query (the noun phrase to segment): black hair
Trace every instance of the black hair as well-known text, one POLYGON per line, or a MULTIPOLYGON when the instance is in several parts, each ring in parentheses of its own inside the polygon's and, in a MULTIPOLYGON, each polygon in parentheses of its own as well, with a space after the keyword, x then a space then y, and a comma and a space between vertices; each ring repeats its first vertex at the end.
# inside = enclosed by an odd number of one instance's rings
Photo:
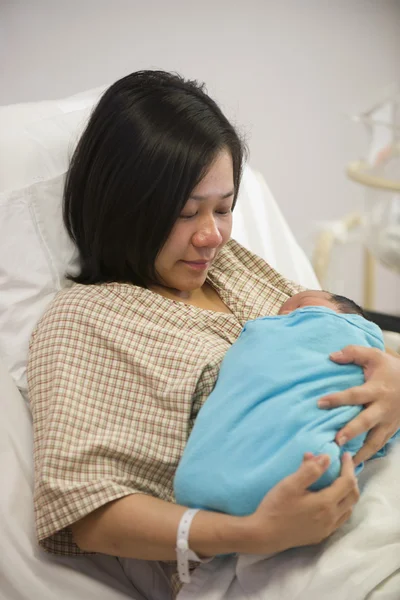
POLYGON ((63 210, 64 221, 70 236, 78 248, 80 259, 80 274, 68 278, 80 284, 94 284, 114 281, 127 282, 144 287, 159 282, 155 268, 155 261, 190 194, 206 173, 218 153, 226 148, 232 156, 234 185, 234 205, 237 199, 246 149, 245 143, 214 101, 207 95, 204 85, 169 72, 148 70, 135 72, 114 83, 104 94, 95 108, 72 157, 65 184, 63 210))
POLYGON ((362 308, 352 300, 346 297, 339 295, 328 293, 330 294, 330 298, 341 311, 341 312, 351 314, 357 314, 365 318, 367 318, 362 308))

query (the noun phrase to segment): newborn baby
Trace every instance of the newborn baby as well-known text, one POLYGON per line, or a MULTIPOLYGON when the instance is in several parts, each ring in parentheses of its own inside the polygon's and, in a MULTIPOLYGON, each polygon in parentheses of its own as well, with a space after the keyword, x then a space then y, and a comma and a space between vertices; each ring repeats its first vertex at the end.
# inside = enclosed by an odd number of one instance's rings
POLYGON ((215 388, 200 411, 175 476, 174 487, 177 502, 182 505, 240 515, 252 514, 267 492, 283 478, 297 470, 305 452, 330 455, 330 467, 311 489, 319 489, 332 483, 340 473, 342 452, 348 451, 353 455, 359 450, 365 439, 364 433, 340 448, 334 440, 336 433, 363 409, 358 406, 348 406, 327 410, 318 409, 317 402, 322 396, 365 383, 362 368, 356 365, 339 365, 328 359, 331 353, 351 344, 384 349, 382 334, 378 326, 364 318, 361 308, 347 298, 320 291, 305 291, 291 297, 282 306, 277 316, 260 318, 246 323, 238 339, 226 353, 215 388))

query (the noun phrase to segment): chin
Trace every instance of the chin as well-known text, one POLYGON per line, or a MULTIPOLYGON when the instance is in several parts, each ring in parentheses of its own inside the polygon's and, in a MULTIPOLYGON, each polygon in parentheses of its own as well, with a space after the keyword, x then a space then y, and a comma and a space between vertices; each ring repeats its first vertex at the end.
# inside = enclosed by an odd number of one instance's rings
POLYGON ((204 284, 206 280, 206 277, 203 277, 196 280, 189 281, 185 282, 181 282, 178 289, 183 292, 192 292, 196 290, 201 288, 204 284))
POLYGON ((202 287, 205 282, 207 277, 207 273, 202 273, 201 275, 189 277, 184 277, 180 278, 175 281, 171 287, 173 287, 179 291, 184 292, 192 292, 202 287))

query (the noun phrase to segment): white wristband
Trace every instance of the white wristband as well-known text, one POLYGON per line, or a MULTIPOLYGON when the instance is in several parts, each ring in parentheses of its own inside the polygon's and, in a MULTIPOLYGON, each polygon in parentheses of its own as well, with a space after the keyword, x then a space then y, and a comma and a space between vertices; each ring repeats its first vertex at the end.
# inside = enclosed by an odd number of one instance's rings
POLYGON ((194 517, 199 511, 199 509, 188 509, 183 515, 178 526, 177 537, 177 544, 176 546, 178 573, 181 583, 190 583, 191 580, 189 570, 189 561, 203 562, 207 562, 212 559, 200 559, 195 552, 190 550, 188 541, 191 523, 194 517))

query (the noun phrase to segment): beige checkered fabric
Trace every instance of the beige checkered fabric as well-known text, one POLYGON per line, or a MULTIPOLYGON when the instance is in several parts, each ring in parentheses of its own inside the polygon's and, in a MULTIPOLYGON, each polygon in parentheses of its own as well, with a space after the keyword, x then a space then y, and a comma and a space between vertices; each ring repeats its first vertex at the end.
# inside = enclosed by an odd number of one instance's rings
POLYGON ((275 314, 287 297, 302 289, 282 277, 262 260, 231 240, 221 251, 209 273, 208 280, 231 310, 232 314, 213 312, 171 300, 145 289, 128 284, 115 283, 89 286, 76 285, 59 293, 37 327, 31 339, 28 372, 29 395, 34 425, 35 509, 37 536, 42 547, 50 552, 71 555, 82 553, 74 543, 68 526, 108 502, 133 493, 145 493, 173 503, 173 478, 196 415, 215 384, 222 359, 229 346, 237 339, 245 322, 260 316, 275 314))

